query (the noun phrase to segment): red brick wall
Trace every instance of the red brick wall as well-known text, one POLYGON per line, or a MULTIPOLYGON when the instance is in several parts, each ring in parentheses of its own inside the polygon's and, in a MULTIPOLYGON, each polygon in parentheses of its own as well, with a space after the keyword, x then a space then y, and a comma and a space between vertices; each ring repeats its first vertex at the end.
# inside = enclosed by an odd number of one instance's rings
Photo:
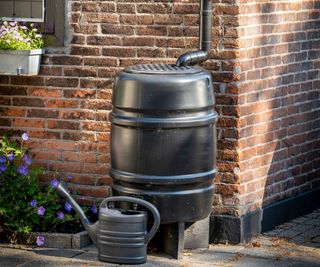
POLYGON ((242 214, 316 188, 320 186, 320 97, 319 93, 320 85, 319 75, 320 63, 320 19, 319 15, 320 7, 320 1, 305 1, 241 1, 239 17, 239 35, 241 39, 240 57, 241 73, 241 82, 239 86, 239 108, 240 118, 238 131, 239 135, 239 157, 240 161, 239 188, 240 200, 239 209, 242 214))
MULTIPOLYGON (((213 211, 217 214, 239 216, 256 208, 310 189, 316 185, 319 169, 319 115, 319 40, 319 1, 271 1, 253 1, 213 0, 212 57, 202 65, 212 72, 219 116, 218 127, 218 163, 219 175, 215 178, 216 188, 213 211)), ((109 159, 109 130, 108 115, 110 111, 113 80, 116 73, 124 67, 139 63, 174 63, 177 56, 188 50, 198 48, 198 0, 160 1, 129 0, 109 1, 70 1, 68 15, 72 31, 72 41, 62 49, 50 49, 44 58, 40 75, 36 77, 13 77, 0 76, 0 134, 11 132, 16 136, 27 130, 31 137, 28 145, 32 148, 36 164, 45 167, 44 182, 62 175, 72 175, 72 191, 82 196, 83 201, 88 203, 108 195, 111 181, 108 175, 109 159)))
MULTIPOLYGON (((82 196, 82 201, 89 203, 97 197, 102 198, 108 195, 111 183, 108 173, 110 163, 109 148, 109 128, 108 115, 110 111, 112 90, 115 74, 124 67, 139 63, 174 63, 178 55, 190 49, 198 49, 198 20, 199 0, 165 1, 122 0, 116 1, 70 1, 68 15, 72 38, 71 43, 60 49, 50 49, 43 58, 40 75, 35 77, 13 77, 0 76, 0 134, 10 133, 17 136, 24 132, 28 132, 32 139, 27 143, 32 150, 36 164, 43 166, 46 172, 41 181, 47 182, 54 177, 72 175, 72 191, 82 196)), ((217 71, 222 68, 226 80, 232 79, 229 72, 232 67, 226 63, 221 65, 220 59, 226 60, 234 55, 223 51, 213 51, 213 59, 206 62, 206 68, 217 71)), ((215 48, 221 36, 220 18, 214 18, 213 45, 215 48)), ((225 7, 224 12, 233 14, 233 10, 225 7)), ((229 36, 223 43, 234 42, 229 36)))

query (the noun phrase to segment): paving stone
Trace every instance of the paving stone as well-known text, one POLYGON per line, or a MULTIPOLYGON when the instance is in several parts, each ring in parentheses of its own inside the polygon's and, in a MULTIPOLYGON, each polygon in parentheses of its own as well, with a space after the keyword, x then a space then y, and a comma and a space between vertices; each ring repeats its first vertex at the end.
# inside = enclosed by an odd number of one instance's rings
POLYGON ((306 215, 305 216, 309 218, 312 218, 313 219, 318 217, 319 215, 320 214, 316 211, 313 212, 306 215))
POLYGON ((287 267, 292 266, 296 267, 301 266, 307 267, 308 266, 313 267, 317 265, 315 265, 310 264, 306 265, 305 262, 298 262, 290 261, 290 265, 287 259, 280 259, 282 258, 271 260, 260 258, 254 258, 246 257, 234 263, 233 262, 233 266, 240 267, 255 267, 259 266, 268 267, 276 267, 274 266, 281 267, 287 267))
POLYGON ((75 267, 80 266, 78 267, 91 266, 89 267, 103 266, 98 263, 90 263, 90 265, 84 265, 87 263, 83 262, 77 262, 69 260, 64 260, 62 261, 54 259, 50 260, 46 259, 38 259, 40 260, 35 260, 18 266, 21 267, 33 267, 37 266, 46 267, 72 267, 70 266, 75 267))
POLYGON ((259 237, 253 238, 251 242, 250 243, 245 246, 247 247, 262 247, 271 246, 272 244, 272 237, 270 236, 260 235, 259 237))
POLYGON ((281 237, 291 238, 298 235, 300 232, 296 231, 291 228, 291 229, 281 232, 278 236, 281 237))
POLYGON ((218 244, 212 245, 213 244, 209 245, 209 250, 212 250, 217 252, 230 253, 236 253, 243 249, 243 246, 241 245, 226 245, 218 244))
POLYGON ((76 255, 74 258, 77 259, 83 259, 87 260, 94 261, 98 259, 97 256, 98 258, 98 252, 96 251, 89 251, 85 252, 81 254, 76 255))
POLYGON ((320 236, 320 227, 316 227, 312 228, 307 231, 302 233, 303 236, 307 238, 314 238, 318 236, 320 236))
POLYGON ((317 243, 308 241, 301 244, 304 246, 306 246, 310 248, 320 248, 320 243, 317 243))
POLYGON ((276 229, 285 229, 286 230, 291 228, 296 225, 294 224, 296 223, 289 222, 287 223, 285 223, 276 227, 276 229))
POLYGON ((273 259, 279 256, 280 252, 274 249, 270 249, 270 247, 263 247, 259 248, 246 248, 240 251, 239 253, 244 256, 247 257, 253 257, 269 259, 273 259))
POLYGON ((30 261, 29 257, 29 252, 26 251, 9 248, 1 247, 0 252, 0 262, 1 262, 0 266, 18 266, 22 264, 30 261))
POLYGON ((202 252, 196 251, 191 251, 190 254, 191 252, 190 256, 184 256, 183 258, 183 262, 189 262, 200 263, 205 264, 209 262, 228 261, 232 259, 236 253, 220 252, 214 251, 214 253, 208 253, 209 251, 207 250, 202 252))
POLYGON ((291 228, 290 230, 298 232, 296 233, 299 234, 307 231, 313 228, 314 228, 314 226, 309 224, 300 224, 298 225, 297 225, 291 228))
POLYGON ((306 217, 302 216, 304 217, 299 217, 290 221, 291 222, 295 224, 300 224, 310 219, 311 218, 306 217))
POLYGON ((68 258, 72 258, 83 253, 83 251, 81 250, 62 249, 44 248, 35 248, 33 251, 35 254, 48 256, 63 257, 68 258))
POLYGON ((305 242, 307 242, 307 239, 305 237, 301 236, 296 236, 292 238, 289 240, 293 242, 298 245, 299 245, 305 242))
POLYGON ((315 242, 320 244, 320 236, 316 236, 318 237, 312 238, 312 242, 315 242))
POLYGON ((307 220, 303 223, 310 225, 315 226, 320 226, 320 218, 316 218, 314 219, 307 220))
POLYGON ((264 233, 264 235, 269 236, 276 236, 280 234, 283 230, 284 229, 277 229, 264 233))

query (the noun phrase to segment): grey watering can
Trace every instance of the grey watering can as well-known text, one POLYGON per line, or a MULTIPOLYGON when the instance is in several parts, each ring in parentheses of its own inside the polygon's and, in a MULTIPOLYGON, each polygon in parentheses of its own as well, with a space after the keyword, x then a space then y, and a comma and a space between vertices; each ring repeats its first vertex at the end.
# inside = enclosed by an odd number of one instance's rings
POLYGON ((106 198, 100 205, 99 214, 99 221, 93 224, 89 222, 83 211, 80 207, 70 195, 64 183, 60 183, 57 189, 57 193, 62 197, 69 201, 71 205, 78 214, 86 230, 96 246, 98 250, 98 259, 104 261, 113 263, 128 264, 140 264, 146 262, 147 256, 147 244, 156 232, 160 224, 160 216, 158 210, 150 203, 141 199, 123 196, 106 198), (153 225, 148 233, 147 231, 147 213, 142 211, 133 210, 109 209, 108 204, 112 202, 128 202, 140 205, 145 207, 152 212, 154 220, 153 225))

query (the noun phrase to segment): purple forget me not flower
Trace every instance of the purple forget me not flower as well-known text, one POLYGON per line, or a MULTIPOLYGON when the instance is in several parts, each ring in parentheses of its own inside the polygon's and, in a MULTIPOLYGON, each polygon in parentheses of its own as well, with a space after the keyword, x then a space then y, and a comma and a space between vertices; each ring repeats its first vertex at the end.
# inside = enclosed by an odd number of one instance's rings
POLYGON ((19 166, 18 169, 18 173, 23 176, 27 175, 28 171, 28 169, 27 165, 21 165, 23 166, 19 166))
POLYGON ((57 179, 53 179, 50 183, 50 186, 55 189, 59 186, 59 181, 57 179))
POLYGON ((36 243, 38 246, 42 246, 44 243, 44 239, 45 241, 44 236, 37 236, 36 243))
POLYGON ((35 199, 30 202, 31 207, 35 207, 37 205, 37 201, 35 199))
POLYGON ((26 161, 28 158, 28 154, 26 152, 21 159, 24 161, 26 161))
POLYGON ((2 163, 6 163, 6 157, 4 156, 0 156, 0 165, 2 163))
POLYGON ((41 206, 37 209, 37 213, 39 216, 43 216, 45 213, 46 209, 42 206, 41 206))
POLYGON ((57 217, 62 220, 63 220, 65 216, 63 212, 61 211, 57 213, 57 217))
POLYGON ((71 211, 72 207, 70 203, 66 202, 64 206, 65 210, 70 211, 71 211))
POLYGON ((24 164, 30 165, 32 162, 32 160, 30 159, 28 154, 26 153, 25 153, 22 158, 22 160, 26 163, 24 164))
POLYGON ((3 172, 7 170, 7 166, 5 165, 0 165, 0 172, 3 172))
POLYGON ((95 214, 97 213, 97 207, 94 203, 91 207, 91 211, 95 214))
POLYGON ((29 140, 29 136, 28 133, 23 133, 22 135, 22 139, 25 141, 29 140))
POLYGON ((16 156, 12 153, 8 154, 8 159, 10 162, 14 161, 15 157, 16 156))

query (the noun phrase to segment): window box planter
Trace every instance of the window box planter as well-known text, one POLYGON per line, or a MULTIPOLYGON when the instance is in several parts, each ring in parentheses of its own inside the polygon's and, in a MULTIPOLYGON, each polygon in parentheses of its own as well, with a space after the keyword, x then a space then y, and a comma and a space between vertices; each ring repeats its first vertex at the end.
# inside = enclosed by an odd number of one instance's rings
POLYGON ((53 248, 58 248, 75 249, 79 249, 88 245, 92 243, 92 242, 89 236, 86 231, 82 231, 74 234, 58 233, 49 233, 43 232, 39 233, 37 232, 31 233, 30 243, 34 245, 36 245, 35 240, 36 242, 36 237, 40 235, 44 237, 44 244, 40 247, 53 248))
POLYGON ((36 75, 39 73, 41 58, 44 52, 44 49, 35 49, 31 50, 0 50, 0 75, 36 75))

